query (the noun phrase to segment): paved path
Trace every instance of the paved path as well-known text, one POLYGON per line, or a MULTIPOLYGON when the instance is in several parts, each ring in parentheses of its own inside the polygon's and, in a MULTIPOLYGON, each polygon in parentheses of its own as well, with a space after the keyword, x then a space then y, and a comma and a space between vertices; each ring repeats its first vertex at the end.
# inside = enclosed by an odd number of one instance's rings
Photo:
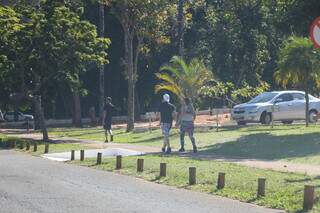
POLYGON ((224 198, 175 188, 143 181, 135 178, 73 165, 65 164, 47 160, 12 151, 0 151, 0 202, 1 212, 8 213, 62 213, 75 212, 79 213, 122 212, 182 212, 186 213, 190 212, 233 213, 265 213, 280 212, 282 211, 269 209, 224 198))

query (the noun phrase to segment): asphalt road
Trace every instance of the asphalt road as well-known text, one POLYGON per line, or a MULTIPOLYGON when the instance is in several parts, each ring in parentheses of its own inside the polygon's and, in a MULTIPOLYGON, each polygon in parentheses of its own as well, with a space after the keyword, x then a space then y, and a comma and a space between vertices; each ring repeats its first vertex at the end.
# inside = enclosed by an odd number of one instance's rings
POLYGON ((215 196, 175 188, 143 181, 135 178, 73 165, 55 162, 12 151, 6 151, 0 150, 0 213, 62 213, 73 212, 77 213, 124 212, 181 212, 185 213, 192 212, 208 212, 215 213, 232 212, 251 213, 280 212, 280 211, 262 208, 257 206, 215 196))

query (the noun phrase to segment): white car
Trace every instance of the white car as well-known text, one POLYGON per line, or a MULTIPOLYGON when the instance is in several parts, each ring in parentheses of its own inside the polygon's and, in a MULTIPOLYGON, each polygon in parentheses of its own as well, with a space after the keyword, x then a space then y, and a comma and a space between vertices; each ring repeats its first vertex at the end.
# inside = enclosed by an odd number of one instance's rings
MULTIPOLYGON (((32 115, 24 114, 20 112, 17 112, 17 121, 30 121, 34 119, 34 117, 32 115)), ((11 122, 9 121, 14 121, 15 119, 15 113, 13 112, 7 112, 4 114, 4 118, 5 120, 11 122)))
MULTIPOLYGON (((234 120, 237 121, 238 125, 244 125, 250 122, 255 123, 270 124, 272 121, 272 115, 274 121, 280 121, 283 123, 291 124, 294 120, 305 120, 305 93, 301 91, 276 91, 272 92, 265 92, 257 96, 250 101, 233 107, 231 115, 234 120)), ((317 115, 320 110, 320 99, 313 96, 309 94, 309 114, 308 118, 310 122, 317 122, 317 115)))

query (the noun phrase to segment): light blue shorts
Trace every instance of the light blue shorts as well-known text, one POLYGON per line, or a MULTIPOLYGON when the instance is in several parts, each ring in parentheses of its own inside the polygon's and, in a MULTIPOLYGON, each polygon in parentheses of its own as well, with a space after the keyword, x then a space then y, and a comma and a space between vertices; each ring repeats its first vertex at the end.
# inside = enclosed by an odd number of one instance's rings
POLYGON ((164 137, 169 137, 170 133, 170 132, 172 125, 171 123, 161 123, 161 127, 162 133, 164 137))

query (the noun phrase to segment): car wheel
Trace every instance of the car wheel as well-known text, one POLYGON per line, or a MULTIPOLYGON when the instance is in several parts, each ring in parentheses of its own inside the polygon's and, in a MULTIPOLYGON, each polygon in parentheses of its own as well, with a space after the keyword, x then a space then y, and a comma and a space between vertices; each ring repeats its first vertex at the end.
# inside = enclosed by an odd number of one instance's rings
POLYGON ((312 109, 309 113, 309 122, 312 123, 316 123, 318 119, 317 117, 318 115, 317 111, 313 110, 312 109))
POLYGON ((238 126, 242 126, 246 125, 246 122, 242 121, 238 121, 237 124, 238 126))
POLYGON ((292 121, 282 121, 283 124, 292 124, 294 122, 292 121))
POLYGON ((270 124, 272 121, 271 113, 264 112, 261 116, 261 123, 263 124, 270 125, 270 124))

